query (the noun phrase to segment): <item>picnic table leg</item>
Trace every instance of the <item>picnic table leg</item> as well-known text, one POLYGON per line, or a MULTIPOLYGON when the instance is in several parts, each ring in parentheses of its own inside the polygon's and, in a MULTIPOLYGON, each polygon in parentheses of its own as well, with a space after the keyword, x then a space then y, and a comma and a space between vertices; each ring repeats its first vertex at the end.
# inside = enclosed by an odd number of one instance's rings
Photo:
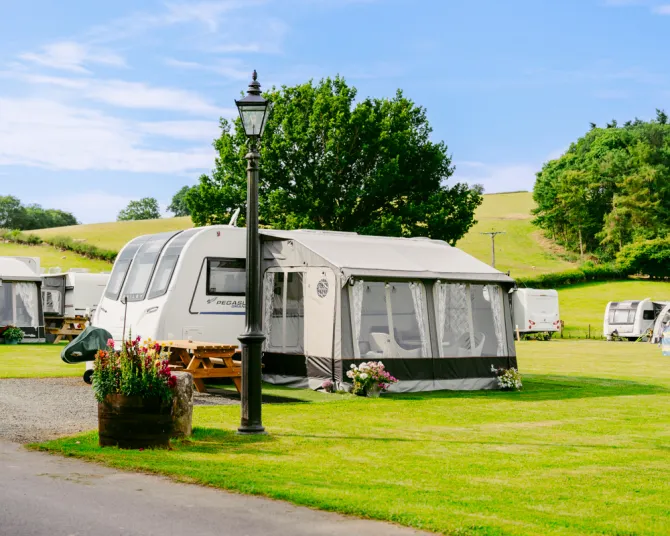
MULTIPOLYGON (((196 370, 199 366, 201 362, 200 359, 195 356, 190 359, 190 360, 185 370, 188 372, 192 372, 196 370)), ((198 392, 203 393, 207 393, 207 389, 204 380, 201 378, 195 378, 195 376, 192 378, 198 392)))

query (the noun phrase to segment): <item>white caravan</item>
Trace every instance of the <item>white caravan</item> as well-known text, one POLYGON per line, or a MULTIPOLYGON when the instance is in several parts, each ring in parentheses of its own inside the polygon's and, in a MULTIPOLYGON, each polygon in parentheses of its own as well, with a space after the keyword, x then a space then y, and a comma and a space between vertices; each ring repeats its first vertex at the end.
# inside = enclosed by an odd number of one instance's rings
POLYGON ((40 288, 43 280, 39 274, 39 258, 25 257, 0 257, 0 333, 3 328, 11 325, 21 328, 24 333, 23 342, 45 342, 45 329, 40 297, 40 288))
POLYGON ((660 343, 663 337, 663 333, 670 325, 670 304, 667 304, 661 311, 658 315, 655 322, 653 330, 653 335, 649 342, 660 343))
POLYGON ((107 285, 93 319, 93 325, 108 330, 117 341, 130 334, 157 340, 191 339, 238 345, 237 337, 244 331, 246 229, 227 226, 212 226, 138 237, 127 244, 119 253, 107 285))
POLYGON ((92 317, 101 299, 110 276, 109 273, 88 273, 88 270, 78 269, 74 269, 63 273, 49 273, 43 275, 42 299, 45 318, 71 318, 91 316, 92 317))
POLYGON ((603 331, 608 340, 611 340, 613 333, 630 340, 637 340, 654 327, 655 320, 667 302, 656 302, 649 298, 642 300, 630 300, 608 303, 605 311, 603 331))
POLYGON ((525 288, 514 289, 512 296, 512 303, 514 324, 520 333, 550 332, 555 332, 560 330, 560 320, 559 311, 558 294, 556 290, 535 289, 525 288))

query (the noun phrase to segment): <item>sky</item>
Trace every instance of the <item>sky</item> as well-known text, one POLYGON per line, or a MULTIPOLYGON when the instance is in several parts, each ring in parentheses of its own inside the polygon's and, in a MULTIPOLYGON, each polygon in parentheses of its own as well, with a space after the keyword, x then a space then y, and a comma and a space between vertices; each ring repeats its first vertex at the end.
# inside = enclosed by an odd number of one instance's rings
POLYGON ((213 139, 218 135, 218 117, 234 117, 234 101, 246 87, 255 68, 263 87, 290 85, 340 74, 365 97, 392 97, 398 88, 427 111, 435 141, 444 140, 457 170, 449 182, 481 183, 488 193, 532 189, 535 174, 547 160, 560 156, 593 122, 602 125, 611 120, 651 119, 658 107, 670 111, 670 65, 667 60, 670 0, 455 0, 117 0, 108 3, 79 0, 0 0, 0 195, 14 195, 28 203, 70 211, 83 223, 115 220, 118 211, 131 200, 153 195, 165 208, 174 193, 214 167, 213 139))

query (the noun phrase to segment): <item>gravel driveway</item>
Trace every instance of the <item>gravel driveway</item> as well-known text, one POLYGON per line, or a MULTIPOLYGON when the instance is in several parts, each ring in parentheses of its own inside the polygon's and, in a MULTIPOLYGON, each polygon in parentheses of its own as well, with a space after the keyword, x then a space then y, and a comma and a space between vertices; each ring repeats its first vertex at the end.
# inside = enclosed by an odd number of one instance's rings
MULTIPOLYGON (((0 379, 0 439, 23 443, 48 440, 97 428, 97 405, 90 387, 79 378, 50 378, 46 379, 0 379)), ((205 394, 195 393, 194 405, 213 405, 236 404, 240 401, 217 394, 205 394)))

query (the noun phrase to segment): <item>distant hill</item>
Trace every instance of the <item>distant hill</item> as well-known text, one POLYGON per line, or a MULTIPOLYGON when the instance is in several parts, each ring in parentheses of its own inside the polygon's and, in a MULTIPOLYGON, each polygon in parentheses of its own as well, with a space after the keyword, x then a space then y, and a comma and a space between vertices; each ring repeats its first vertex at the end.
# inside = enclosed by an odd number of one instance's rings
MULTIPOLYGON (((483 261, 489 263, 491 259, 490 237, 479 233, 494 230, 507 233, 496 237, 496 267, 503 271, 510 271, 512 276, 520 277, 569 269, 577 266, 561 257, 560 250, 548 240, 544 239, 531 223, 531 211, 534 206, 531 192, 517 192, 506 194, 485 194, 483 203, 478 209, 476 215, 478 222, 473 229, 456 245, 483 261)), ((58 236, 69 236, 106 249, 119 250, 130 240, 140 235, 192 228, 192 221, 187 217, 150 220, 130 221, 72 226, 33 231, 41 237, 58 236)))

